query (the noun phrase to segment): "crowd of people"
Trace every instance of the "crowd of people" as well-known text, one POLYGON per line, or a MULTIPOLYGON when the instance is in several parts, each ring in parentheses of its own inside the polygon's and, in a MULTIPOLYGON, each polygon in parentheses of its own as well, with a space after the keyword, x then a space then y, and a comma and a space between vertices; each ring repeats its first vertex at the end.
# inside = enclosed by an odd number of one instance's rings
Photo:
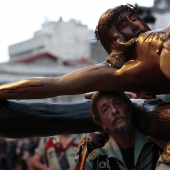
MULTIPOLYGON (((28 168, 47 170, 65 170, 69 169, 76 170, 112 170, 165 170, 170 169, 170 142, 156 137, 159 136, 148 136, 137 128, 137 125, 133 118, 134 113, 136 114, 144 109, 146 113, 151 110, 157 114, 162 112, 166 103, 160 100, 154 99, 156 94, 164 93, 169 93, 170 89, 169 83, 170 71, 169 66, 170 60, 169 56, 170 44, 169 39, 170 35, 170 31, 169 27, 158 31, 151 31, 145 22, 139 16, 136 9, 131 5, 127 4, 108 10, 100 17, 98 25, 95 32, 97 37, 109 55, 105 62, 79 70, 63 76, 55 78, 31 78, 9 84, 0 86, 0 99, 28 99, 43 98, 68 94, 76 94, 97 91, 91 95, 90 107, 94 122, 103 129, 103 135, 92 135, 88 138, 82 138, 80 145, 76 138, 66 134, 35 140, 35 146, 28 138, 25 142, 19 140, 15 141, 8 140, 2 143, 5 147, 2 157, 6 159, 6 165, 19 168, 20 162, 24 161, 28 168), (124 91, 140 92, 140 96, 150 94, 151 99, 139 104, 139 103, 134 104, 124 91), (12 150, 14 154, 8 155, 12 150), (30 161, 25 158, 31 157, 30 161), (18 163, 13 163, 16 159, 18 163)), ((163 131, 170 128, 168 122, 165 128, 158 127, 163 131)), ((165 114, 161 118, 169 121, 165 114)), ((1 163, 5 161, 1 158, 1 163)), ((169 139, 166 135, 165 139, 169 139)), ((165 106, 169 107, 169 104, 165 106)))
POLYGON ((63 135, 44 137, 35 137, 29 138, 15 139, 1 138, 0 141, 0 169, 3 170, 66 170, 74 166, 77 153, 78 146, 80 139, 80 134, 76 135, 71 135, 63 134, 63 135))
POLYGON ((0 138, 0 169, 3 170, 31 170, 30 163, 30 161, 34 153, 34 151, 38 144, 39 140, 39 138, 38 137, 34 137, 32 138, 13 139, 4 138, 0 138))

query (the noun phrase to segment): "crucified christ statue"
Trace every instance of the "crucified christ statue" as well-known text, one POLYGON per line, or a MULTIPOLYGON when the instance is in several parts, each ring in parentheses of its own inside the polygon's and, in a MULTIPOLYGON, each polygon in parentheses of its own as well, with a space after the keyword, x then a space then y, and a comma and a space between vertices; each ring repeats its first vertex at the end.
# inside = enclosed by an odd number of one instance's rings
MULTIPOLYGON (((170 69, 169 65, 170 61, 170 27, 158 30, 151 31, 148 26, 139 16, 136 9, 132 5, 126 4, 128 5, 121 5, 112 9, 110 9, 103 13, 100 18, 95 33, 97 37, 109 55, 104 62, 74 71, 74 72, 58 77, 28 78, 20 81, 2 85, 0 87, 0 100, 13 99, 36 99, 45 98, 62 95, 70 95, 96 91, 130 91, 138 93, 138 92, 146 94, 165 94, 170 92, 170 69)), ((170 122, 166 113, 165 120, 170 122)), ((44 117, 48 117, 48 113, 43 115, 44 117)), ((74 105, 70 105, 70 107, 78 107, 74 105)), ((38 120, 37 122, 37 128, 39 125, 38 120)), ((41 132, 40 128, 37 134, 41 132)), ((168 113, 170 109, 166 109, 168 113)), ((57 110, 55 112, 57 115, 57 110)), ((40 106, 39 110, 41 110, 40 106)), ((66 115, 65 119, 67 119, 66 115)))

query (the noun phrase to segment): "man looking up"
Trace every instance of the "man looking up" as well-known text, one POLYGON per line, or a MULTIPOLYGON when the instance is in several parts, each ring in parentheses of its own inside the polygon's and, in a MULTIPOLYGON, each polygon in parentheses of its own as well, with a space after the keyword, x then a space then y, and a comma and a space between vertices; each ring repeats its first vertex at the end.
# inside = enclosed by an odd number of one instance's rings
POLYGON ((93 96, 91 102, 91 111, 93 116, 94 122, 98 124, 110 134, 110 138, 106 144, 102 148, 98 148, 92 151, 89 155, 86 161, 85 170, 96 170, 104 168, 107 169, 119 169, 123 170, 126 169, 131 170, 136 169, 143 170, 141 169, 149 170, 153 170, 156 168, 156 164, 160 153, 160 149, 144 135, 139 131, 136 128, 132 119, 133 109, 132 104, 130 100, 125 93, 121 92, 96 92, 93 96))

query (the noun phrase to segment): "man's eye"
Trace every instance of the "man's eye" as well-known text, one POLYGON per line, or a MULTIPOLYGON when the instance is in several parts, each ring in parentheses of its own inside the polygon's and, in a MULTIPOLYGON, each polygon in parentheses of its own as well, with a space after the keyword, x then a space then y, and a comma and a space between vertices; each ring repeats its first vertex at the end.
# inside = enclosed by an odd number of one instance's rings
POLYGON ((109 108, 105 107, 103 108, 103 112, 106 112, 108 109, 109 108))

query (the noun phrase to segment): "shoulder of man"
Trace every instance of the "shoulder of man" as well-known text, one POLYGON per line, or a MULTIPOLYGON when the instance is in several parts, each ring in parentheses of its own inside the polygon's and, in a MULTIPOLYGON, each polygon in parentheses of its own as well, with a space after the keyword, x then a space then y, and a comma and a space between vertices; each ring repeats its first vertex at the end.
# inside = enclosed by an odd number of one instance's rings
POLYGON ((91 152, 86 160, 85 170, 86 169, 100 170, 104 169, 102 170, 108 170, 112 169, 116 170, 120 169, 115 159, 114 158, 110 160, 110 157, 109 159, 106 151, 106 150, 102 148, 98 148, 96 149, 91 152))
POLYGON ((89 154, 87 159, 90 161, 92 161, 101 156, 105 156, 103 155, 107 156, 107 153, 105 149, 101 148, 96 148, 98 149, 95 149, 89 154))
POLYGON ((92 134, 90 133, 84 133, 83 135, 82 133, 81 140, 80 138, 79 143, 77 149, 77 154, 81 151, 85 149, 86 147, 87 142, 89 142, 91 138, 92 134))

